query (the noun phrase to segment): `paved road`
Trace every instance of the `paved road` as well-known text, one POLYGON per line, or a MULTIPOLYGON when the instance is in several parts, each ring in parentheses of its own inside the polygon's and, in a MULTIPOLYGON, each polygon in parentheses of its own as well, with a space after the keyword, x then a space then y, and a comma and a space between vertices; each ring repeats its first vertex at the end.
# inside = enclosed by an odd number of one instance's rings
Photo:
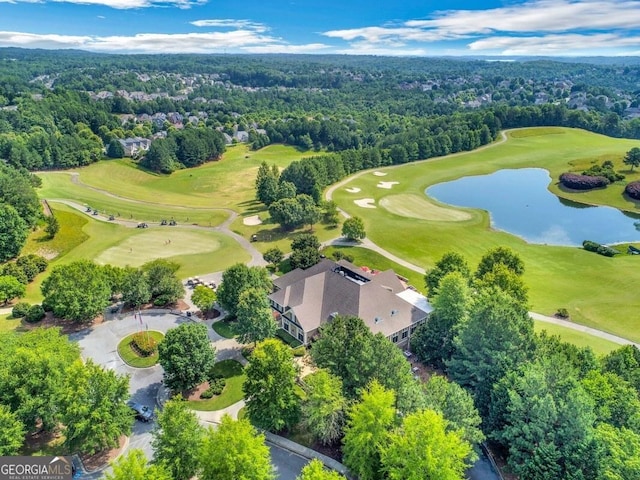
MULTIPOLYGON (((162 369, 159 365, 142 369, 129 367, 122 361, 117 352, 117 346, 120 340, 129 334, 139 331, 141 324, 130 315, 109 315, 110 318, 101 324, 81 332, 69 335, 70 339, 79 343, 82 356, 118 373, 130 375, 129 391, 133 399, 142 404, 155 407, 157 393, 162 381, 162 369)), ((272 460, 280 480, 294 480, 308 460, 278 447, 271 446, 272 460)), ((142 312, 143 328, 164 332, 183 323, 193 321, 184 317, 166 313, 148 313, 142 312)), ((146 423, 135 421, 127 449, 136 448, 142 449, 147 457, 151 458, 153 454, 151 446, 151 432, 154 422, 146 423)), ((235 340, 222 338, 209 328, 209 336, 216 349, 216 359, 241 358, 239 345, 235 340)), ((86 479, 98 479, 103 477, 104 471, 82 477, 86 479)), ((206 324, 210 327, 212 321, 207 321, 206 324)))

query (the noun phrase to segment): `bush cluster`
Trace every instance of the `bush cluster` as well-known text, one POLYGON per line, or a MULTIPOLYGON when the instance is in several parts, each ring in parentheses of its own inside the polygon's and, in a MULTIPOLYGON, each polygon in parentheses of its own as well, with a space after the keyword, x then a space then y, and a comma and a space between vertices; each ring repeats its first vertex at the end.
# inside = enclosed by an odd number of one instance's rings
POLYGON ((296 357, 301 357, 305 355, 306 351, 305 347, 302 344, 301 346, 294 348, 293 349, 293 355, 296 357))
POLYGON ((596 188, 606 187, 610 182, 608 179, 602 176, 591 176, 565 172, 560 177, 560 181, 565 187, 577 190, 588 190, 596 188))
POLYGON ((567 318, 569 317, 569 313, 567 309, 565 308, 559 308, 556 313, 556 316, 562 318, 567 318))
POLYGON ((25 316, 25 320, 30 323, 35 323, 41 321, 45 316, 45 312, 42 306, 37 304, 31 306, 25 316))
POLYGON ((625 193, 632 198, 638 200, 640 200, 640 181, 635 181, 628 184, 625 189, 625 193))
POLYGON ((610 161, 606 161, 599 165, 595 165, 591 166, 588 170, 582 172, 582 175, 591 176, 601 176, 606 178, 611 183, 625 179, 625 175, 615 172, 613 168, 613 163, 610 161))
POLYGON ((15 318, 20 318, 25 317, 28 313, 31 306, 29 303, 23 302, 19 302, 13 307, 12 312, 12 317, 15 318))
POLYGON ((223 391, 226 384, 226 379, 219 377, 214 380, 209 380, 210 387, 199 395, 201 399, 209 399, 216 395, 220 395, 223 391))
POLYGON ((342 259, 346 260, 348 262, 353 263, 354 259, 353 255, 347 254, 345 253, 340 250, 337 250, 332 253, 332 258, 333 256, 334 260, 338 261, 342 259))
POLYGON ((614 249, 598 243, 593 241, 585 240, 583 243, 583 248, 588 251, 594 252, 604 256, 612 257, 620 252, 614 249))
POLYGON ((48 262, 45 258, 34 254, 30 254, 25 256, 20 257, 14 262, 7 263, 1 267, 2 275, 12 276, 25 285, 33 281, 38 274, 46 270, 48 262))
POLYGON ((133 335, 131 344, 138 354, 142 356, 149 356, 153 354, 157 351, 158 346, 158 342, 152 337, 144 332, 139 332, 133 335))

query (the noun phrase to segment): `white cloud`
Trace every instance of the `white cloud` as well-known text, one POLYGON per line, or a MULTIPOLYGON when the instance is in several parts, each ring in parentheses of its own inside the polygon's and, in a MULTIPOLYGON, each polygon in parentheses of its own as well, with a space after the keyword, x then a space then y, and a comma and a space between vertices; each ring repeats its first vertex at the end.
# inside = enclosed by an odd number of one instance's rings
POLYGON ((405 25, 409 27, 432 29, 443 34, 456 35, 484 34, 492 32, 556 32, 586 30, 633 29, 640 27, 640 3, 636 0, 534 0, 517 5, 485 10, 458 10, 439 12, 432 19, 407 21, 405 25))
POLYGON ((588 51, 609 51, 613 48, 636 45, 635 34, 640 28, 640 0, 530 0, 522 3, 491 9, 439 11, 426 19, 416 19, 393 25, 378 26, 326 31, 323 35, 344 40, 350 43, 349 51, 367 50, 372 51, 398 48, 418 51, 421 43, 443 42, 453 40, 469 39, 468 48, 475 51, 490 51, 507 54, 571 54, 588 51), (599 41, 608 42, 615 39, 613 43, 597 45, 599 41), (501 34, 517 34, 517 38, 501 34))
MULTIPOLYGON (((126 9, 169 6, 174 6, 183 9, 188 9, 195 5, 201 5, 207 3, 207 0, 50 0, 55 3, 69 3, 87 5, 98 5, 107 6, 116 9, 126 9)), ((46 0, 0 0, 0 3, 46 3, 46 0)))
POLYGON ((269 30, 267 26, 263 24, 244 19, 240 20, 232 19, 204 19, 190 22, 193 25, 199 27, 209 27, 230 28, 247 29, 262 32, 269 30))
POLYGON ((636 47, 640 46, 640 37, 624 37, 611 33, 590 35, 578 34, 556 34, 527 37, 513 37, 503 36, 489 37, 475 41, 469 44, 470 49, 476 51, 482 51, 486 53, 496 52, 505 55, 567 55, 569 51, 573 55, 601 55, 610 54, 621 48, 636 47))
POLYGON ((131 36, 80 36, 49 34, 40 34, 0 31, 0 46, 14 46, 30 48, 61 49, 71 48, 102 52, 119 53, 205 53, 228 52, 277 53, 297 53, 312 52, 327 48, 325 44, 290 45, 278 39, 249 30, 235 30, 227 32, 187 33, 181 34, 142 33, 131 36))

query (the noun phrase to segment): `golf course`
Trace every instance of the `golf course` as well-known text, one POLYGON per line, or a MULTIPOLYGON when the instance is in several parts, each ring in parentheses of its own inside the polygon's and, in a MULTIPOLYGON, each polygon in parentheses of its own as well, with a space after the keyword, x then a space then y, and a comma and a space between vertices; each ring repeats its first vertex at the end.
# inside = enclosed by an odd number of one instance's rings
POLYGON ((364 218, 368 238, 381 247, 410 262, 428 269, 447 251, 457 251, 466 257, 473 269, 487 249, 502 245, 511 248, 521 256, 526 266, 524 280, 529 289, 531 309, 544 315, 554 315, 559 308, 567 308, 572 321, 638 341, 640 337, 640 319, 637 315, 640 257, 623 254, 608 258, 578 248, 529 244, 520 238, 491 228, 489 215, 486 211, 457 208, 439 204, 425 195, 428 186, 467 176, 486 174, 507 168, 537 167, 547 169, 552 179, 567 171, 578 171, 610 159, 617 170, 625 174, 627 178, 598 191, 580 192, 563 191, 554 179, 548 187, 552 193, 567 199, 587 204, 608 205, 640 214, 640 205, 622 195, 627 182, 640 179, 640 173, 631 171, 621 162, 626 152, 637 145, 637 141, 611 138, 579 130, 563 128, 532 128, 506 132, 506 139, 475 151, 414 163, 358 173, 335 187, 331 196, 346 213, 364 218), (398 232, 402 232, 402 241, 398 240, 398 232))
MULTIPOLYGON (((621 195, 627 182, 640 178, 640 173, 628 172, 621 159, 638 142, 616 139, 567 128, 536 128, 508 131, 504 138, 482 149, 424 161, 357 173, 328 190, 341 209, 364 220, 368 239, 405 260, 428 270, 446 251, 455 250, 466 256, 472 268, 488 249, 501 245, 510 247, 522 257, 526 266, 524 280, 529 287, 531 310, 551 316, 560 308, 567 308, 573 321, 639 342, 640 320, 635 316, 640 257, 627 255, 606 258, 575 247, 559 247, 529 244, 513 235, 491 229, 488 212, 457 208, 437 203, 423 193, 428 186, 470 175, 486 174, 505 168, 537 167, 547 169, 555 180, 563 171, 576 171, 610 159, 628 178, 599 191, 576 193, 564 191, 553 182, 548 187, 554 194, 582 203, 608 205, 639 213, 638 205, 621 195)), ((275 245, 288 252, 292 234, 286 234, 270 221, 267 209, 255 200, 254 180, 261 161, 283 168, 295 160, 318 154, 276 144, 253 152, 244 145, 230 147, 221 160, 166 175, 146 171, 129 159, 107 160, 69 172, 40 172, 43 184, 37 193, 47 201, 62 225, 59 234, 54 240, 46 240, 41 232, 33 233, 24 251, 46 255, 54 265, 88 257, 102 264, 138 266, 157 257, 179 262, 181 278, 222 270, 237 262, 246 262, 275 245), (176 220, 177 226, 160 226, 160 220, 176 220), (258 240, 249 245, 245 242, 255 234, 258 240), (150 228, 136 228, 139 222, 146 222, 150 228)), ((422 276, 367 249, 348 247, 343 250, 355 256, 355 262, 380 269, 393 268, 422 290, 422 276)), ((313 231, 323 242, 340 236, 340 231, 317 223, 313 231)), ((39 301, 41 277, 28 287, 27 301, 39 301)), ((575 343, 589 344, 590 335, 574 333, 582 338, 575 343)), ((614 345, 602 344, 598 349, 605 352, 614 345)))

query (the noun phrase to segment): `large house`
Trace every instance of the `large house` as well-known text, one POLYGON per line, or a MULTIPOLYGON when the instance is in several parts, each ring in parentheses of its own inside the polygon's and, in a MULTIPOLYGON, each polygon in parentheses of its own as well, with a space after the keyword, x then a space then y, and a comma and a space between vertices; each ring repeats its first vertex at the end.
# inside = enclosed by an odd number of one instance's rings
POLYGON ((296 269, 274 280, 275 291, 268 296, 278 325, 306 345, 317 336, 320 326, 329 322, 338 315, 350 315, 360 317, 374 334, 381 333, 391 341, 401 347, 405 347, 417 327, 425 322, 433 309, 426 298, 414 290, 405 286, 392 270, 376 273, 362 269, 344 260, 336 262, 324 258, 321 262, 305 270, 296 269))
POLYGON ((139 137, 132 137, 134 138, 120 139, 119 141, 122 145, 124 149, 125 155, 130 157, 135 156, 141 153, 149 150, 151 143, 150 139, 139 137))

